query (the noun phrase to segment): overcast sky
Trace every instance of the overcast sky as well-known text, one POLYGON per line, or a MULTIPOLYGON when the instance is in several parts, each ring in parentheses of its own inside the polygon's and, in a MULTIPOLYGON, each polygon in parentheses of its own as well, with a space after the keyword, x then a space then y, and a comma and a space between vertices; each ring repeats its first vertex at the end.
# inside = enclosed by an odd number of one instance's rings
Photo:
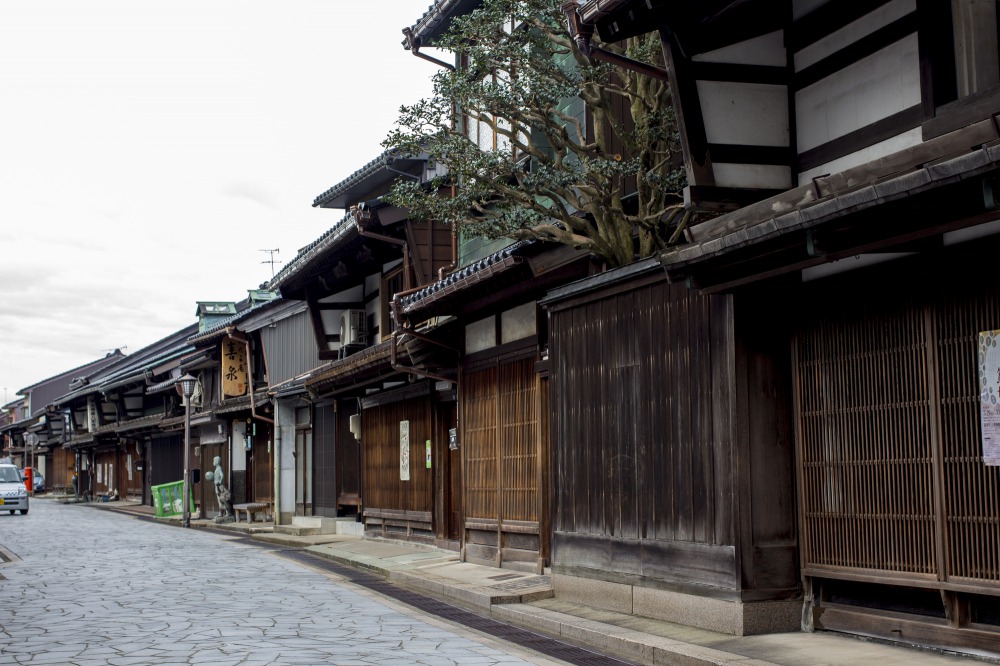
POLYGON ((10 401, 20 389, 93 360, 119 346, 132 353, 193 322, 196 300, 238 300, 272 276, 264 249, 281 249, 276 258, 284 263, 339 220, 340 212, 311 208, 312 199, 381 153, 380 142, 395 123, 399 106, 428 95, 435 66, 402 49, 402 30, 425 13, 431 0, 87 0, 0 0, 0 383, 10 401))

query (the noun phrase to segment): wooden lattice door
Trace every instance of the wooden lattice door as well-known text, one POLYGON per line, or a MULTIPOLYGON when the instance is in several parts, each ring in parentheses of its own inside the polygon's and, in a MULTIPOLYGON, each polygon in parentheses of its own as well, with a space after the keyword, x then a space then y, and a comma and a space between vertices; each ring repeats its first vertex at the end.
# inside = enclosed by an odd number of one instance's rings
POLYGON ((803 572, 807 575, 879 583, 892 582, 957 592, 970 583, 988 594, 1000 594, 1000 488, 998 468, 983 465, 980 431, 976 343, 979 331, 1000 328, 1000 293, 996 288, 966 289, 908 290, 912 297, 900 298, 899 292, 865 293, 838 288, 813 294, 813 301, 821 305, 797 334, 795 348, 797 430, 803 572))

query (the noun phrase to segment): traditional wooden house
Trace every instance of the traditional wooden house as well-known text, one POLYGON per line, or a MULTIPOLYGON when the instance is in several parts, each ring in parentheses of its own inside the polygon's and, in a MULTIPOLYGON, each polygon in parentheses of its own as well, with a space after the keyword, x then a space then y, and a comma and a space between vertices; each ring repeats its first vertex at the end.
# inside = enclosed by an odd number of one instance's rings
POLYGON ((410 221, 405 212, 378 199, 398 177, 406 177, 428 183, 437 171, 424 157, 400 158, 386 152, 316 198, 315 207, 351 210, 346 218, 302 251, 269 283, 286 297, 307 302, 319 359, 327 364, 315 369, 302 384, 312 398, 312 417, 303 412, 296 418, 296 442, 305 460, 296 460, 297 512, 323 517, 357 516, 369 533, 423 541, 447 541, 448 529, 434 511, 435 488, 448 481, 447 432, 454 424, 453 374, 441 377, 427 357, 415 364, 394 336, 390 304, 394 294, 434 281, 440 270, 454 263, 453 234, 440 224, 410 221))
MULTIPOLYGON (((287 383, 316 364, 316 347, 304 302, 279 299, 271 291, 253 290, 239 306, 232 303, 201 303, 198 307, 229 315, 202 321, 201 330, 188 341, 199 350, 183 364, 181 369, 198 377, 202 389, 191 427, 198 427, 200 469, 213 470, 213 458, 219 457, 235 503, 252 503, 268 505, 277 522, 289 522, 294 511, 293 477, 287 478, 294 468, 294 422, 296 403, 283 414, 277 407, 272 389, 285 388, 282 398, 291 398, 287 383), (280 428, 283 423, 293 426, 283 437, 280 428), (280 457, 283 450, 288 454, 282 464, 280 457)), ((213 484, 201 483, 200 494, 205 517, 214 517, 219 510, 213 484)))
POLYGON ((592 30, 607 42, 659 28, 681 119, 691 207, 720 215, 691 229, 687 245, 660 256, 660 270, 612 277, 621 295, 594 283, 551 296, 557 479, 554 572, 606 583, 605 596, 627 589, 634 610, 704 625, 726 621, 738 633, 790 626, 792 613, 770 626, 754 619, 755 612, 803 592, 803 626, 997 654, 1000 635, 1000 483, 992 402, 998 363, 988 347, 1000 326, 994 256, 1000 248, 998 199, 1000 79, 996 3, 899 0, 868 2, 652 2, 593 0, 567 8, 584 41, 592 30), (579 351, 571 346, 594 335, 607 343, 589 347, 602 389, 580 389, 579 351), (590 437, 580 421, 601 408, 615 424, 603 437, 590 437), (619 459, 644 461, 636 467, 594 464, 621 441, 628 444, 619 459), (610 411, 605 396, 614 390, 627 397, 610 411), (692 596, 714 600, 692 614, 692 596), (649 468, 668 484, 650 486, 649 468), (669 341, 650 348, 644 337, 669 341))
POLYGON ((72 457, 64 446, 65 435, 63 415, 52 408, 52 400, 67 391, 74 383, 91 374, 99 372, 124 358, 122 352, 116 349, 100 359, 46 379, 18 391, 23 398, 5 407, 6 422, 0 431, 4 433, 6 453, 22 467, 33 467, 44 475, 49 490, 61 490, 70 488, 74 465, 72 457))
POLYGON ((183 474, 183 419, 170 418, 182 413, 180 398, 174 388, 182 359, 194 349, 185 341, 197 328, 192 324, 72 384, 69 392, 51 400, 52 410, 63 415, 66 422, 64 442, 73 452, 77 463, 79 495, 94 498, 111 495, 140 498, 146 503, 151 503, 150 486, 182 480, 183 474))

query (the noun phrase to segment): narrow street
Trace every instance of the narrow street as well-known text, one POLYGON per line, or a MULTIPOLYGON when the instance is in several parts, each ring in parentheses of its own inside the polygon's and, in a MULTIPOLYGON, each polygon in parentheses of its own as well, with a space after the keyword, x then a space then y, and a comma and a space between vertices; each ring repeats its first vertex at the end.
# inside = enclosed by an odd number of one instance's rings
POLYGON ((85 505, 64 505, 37 497, 27 516, 0 514, 0 664, 70 664, 74 665, 189 664, 247 665, 282 664, 545 664, 560 663, 510 644, 428 617, 319 569, 300 564, 237 537, 210 531, 183 529, 85 505))

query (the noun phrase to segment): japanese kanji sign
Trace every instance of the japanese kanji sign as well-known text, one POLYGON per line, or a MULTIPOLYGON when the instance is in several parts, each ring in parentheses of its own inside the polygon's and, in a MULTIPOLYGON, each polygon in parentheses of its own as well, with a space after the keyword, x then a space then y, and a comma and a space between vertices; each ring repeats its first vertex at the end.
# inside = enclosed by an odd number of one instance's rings
POLYGON ((248 375, 247 369, 246 348, 245 343, 225 335, 222 340, 221 356, 222 389, 223 397, 233 397, 245 395, 247 391, 248 375))
POLYGON ((405 481, 410 481, 410 432, 408 419, 400 422, 400 480, 405 481))
POLYGON ((984 465, 1000 466, 1000 330, 979 332, 978 347, 978 362, 981 411, 981 422, 983 458, 984 465))

